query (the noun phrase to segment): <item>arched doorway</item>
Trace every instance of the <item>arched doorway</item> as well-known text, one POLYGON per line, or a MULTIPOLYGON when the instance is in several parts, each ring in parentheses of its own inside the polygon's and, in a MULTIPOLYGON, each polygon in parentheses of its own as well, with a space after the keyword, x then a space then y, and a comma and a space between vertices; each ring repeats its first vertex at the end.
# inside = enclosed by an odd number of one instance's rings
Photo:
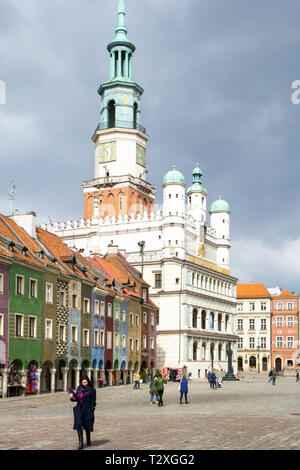
POLYGON ((198 326, 198 311, 195 307, 193 310, 193 318, 192 325, 193 323, 193 328, 197 328, 198 326))
POLYGON ((243 359, 244 358, 240 357, 238 359, 238 371, 243 371, 243 359))
POLYGON ((249 367, 255 369, 256 369, 256 358, 255 356, 251 356, 249 362, 249 367))
POLYGON ((201 314, 201 328, 205 330, 206 328, 206 312, 204 309, 201 314))
POLYGON ((50 361, 46 361, 42 366, 41 379, 41 387, 40 389, 41 393, 47 393, 51 392, 51 374, 50 370, 52 369, 52 364, 50 361))
POLYGON ((263 371, 267 371, 268 361, 267 357, 263 357, 262 362, 262 369, 263 371))
POLYGON ((55 384, 55 390, 58 391, 63 391, 63 371, 62 369, 66 368, 66 361, 63 359, 61 359, 57 362, 56 360, 56 365, 55 384))
POLYGON ((75 360, 71 360, 69 364, 68 379, 68 387, 72 388, 74 391, 76 388, 76 370, 78 367, 78 362, 75 360))
POLYGON ((282 369, 282 362, 281 358, 276 358, 275 363, 275 367, 276 371, 281 371, 282 369))
POLYGON ((112 365, 110 361, 109 360, 106 362, 105 369, 105 385, 108 386, 109 384, 109 371, 112 370, 112 365))
POLYGON ((82 363, 80 374, 80 380, 82 380, 82 377, 88 376, 89 362, 88 360, 84 360, 82 363))
POLYGON ((214 330, 214 314, 212 311, 210 314, 210 329, 213 330, 214 330))
POLYGON ((196 361, 197 361, 198 344, 198 341, 194 341, 193 346, 193 360, 196 361))

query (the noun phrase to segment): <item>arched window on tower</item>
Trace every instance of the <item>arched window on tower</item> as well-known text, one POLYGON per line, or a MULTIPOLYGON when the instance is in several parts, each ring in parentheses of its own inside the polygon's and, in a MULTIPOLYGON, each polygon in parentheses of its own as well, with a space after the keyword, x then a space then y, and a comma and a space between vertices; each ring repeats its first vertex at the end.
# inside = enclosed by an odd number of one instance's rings
POLYGON ((115 102, 116 101, 112 100, 108 103, 108 127, 111 128, 115 127, 115 102))
POLYGON ((133 125, 134 129, 137 129, 137 118, 138 106, 136 102, 134 104, 134 118, 133 125))

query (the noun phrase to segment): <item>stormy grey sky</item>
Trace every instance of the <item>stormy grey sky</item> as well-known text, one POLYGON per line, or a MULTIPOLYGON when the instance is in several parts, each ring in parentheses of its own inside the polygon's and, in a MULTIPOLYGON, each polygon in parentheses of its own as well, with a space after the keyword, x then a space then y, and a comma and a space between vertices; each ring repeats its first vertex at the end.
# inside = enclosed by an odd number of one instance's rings
MULTIPOLYGON (((142 103, 142 122, 151 138, 148 149, 148 179, 158 190, 157 202, 161 202, 162 177, 175 164, 184 174, 189 185, 194 164, 198 161, 204 174, 203 183, 208 191, 208 207, 220 194, 231 204, 232 272, 242 282, 253 281, 300 291, 300 193, 299 189, 300 151, 300 105, 291 104, 292 82, 300 78, 299 58, 300 40, 300 0, 250 0, 126 0, 128 35, 137 48, 133 65, 133 77, 145 90, 142 103)), ((0 106, 0 213, 10 213, 8 199, 9 183, 13 177, 17 187, 15 209, 37 211, 39 223, 80 218, 83 213, 82 181, 93 178, 94 158, 91 136, 99 121, 100 98, 97 94, 98 86, 109 78, 109 59, 106 45, 113 39, 117 20, 117 0, 0 0, 0 79, 7 85, 7 104, 0 106)))

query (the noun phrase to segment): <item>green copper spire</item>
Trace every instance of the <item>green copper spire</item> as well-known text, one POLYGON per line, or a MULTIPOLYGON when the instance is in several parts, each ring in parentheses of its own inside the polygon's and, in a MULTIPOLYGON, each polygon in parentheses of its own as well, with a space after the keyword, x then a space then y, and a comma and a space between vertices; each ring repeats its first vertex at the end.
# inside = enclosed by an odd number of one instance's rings
POLYGON ((201 179, 203 175, 203 174, 200 168, 199 169, 199 165, 197 162, 195 169, 194 169, 192 174, 193 176, 193 183, 191 187, 189 188, 187 192, 189 193, 193 191, 199 192, 198 191, 205 193, 206 194, 207 194, 207 190, 202 186, 202 182, 201 179))
POLYGON ((121 41, 127 41, 127 30, 125 22, 126 11, 125 8, 125 0, 119 0, 118 9, 118 20, 119 18, 118 25, 116 31, 116 40, 121 41))

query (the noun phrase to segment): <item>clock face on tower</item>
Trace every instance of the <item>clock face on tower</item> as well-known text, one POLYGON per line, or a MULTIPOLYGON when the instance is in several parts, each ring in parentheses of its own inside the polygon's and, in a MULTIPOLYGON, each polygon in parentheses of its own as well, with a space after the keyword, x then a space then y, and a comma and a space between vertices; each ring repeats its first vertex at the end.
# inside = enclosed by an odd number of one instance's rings
POLYGON ((98 145, 98 149, 99 163, 105 163, 113 161, 117 160, 116 159, 116 143, 114 140, 113 142, 109 142, 98 145))
POLYGON ((136 154, 136 162, 144 167, 146 167, 146 150, 145 148, 138 144, 137 143, 136 154))

